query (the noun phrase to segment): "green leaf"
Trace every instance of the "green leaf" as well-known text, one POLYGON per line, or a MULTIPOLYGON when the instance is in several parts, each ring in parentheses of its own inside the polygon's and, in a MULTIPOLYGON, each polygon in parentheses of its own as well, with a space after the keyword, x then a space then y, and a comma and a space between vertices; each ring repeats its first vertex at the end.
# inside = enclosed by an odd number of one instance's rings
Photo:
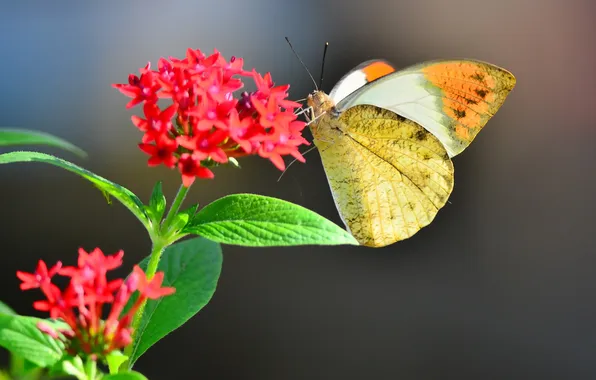
POLYGON ((156 223, 160 222, 163 216, 166 206, 166 199, 163 193, 162 188, 162 182, 158 181, 155 185, 153 189, 151 197, 149 203, 149 209, 152 214, 153 218, 152 218, 156 223))
POLYGON ((189 219, 192 219, 196 213, 199 206, 199 204, 195 204, 184 210, 179 212, 179 214, 183 214, 188 215, 189 219))
POLYGON ((0 314, 0 346, 4 347, 14 354, 20 356, 41 367, 46 367, 54 365, 62 357, 63 351, 62 343, 41 332, 37 327, 37 323, 44 320, 31 317, 15 315, 0 314))
POLYGON ((7 305, 1 301, 0 302, 0 314, 4 314, 15 315, 17 314, 14 310, 7 305))
POLYGON ((182 233, 193 233, 224 244, 258 247, 273 246, 321 245, 338 245, 345 244, 358 245, 358 243, 347 231, 316 213, 296 204, 274 198, 251 194, 234 194, 219 199, 206 206, 197 213, 192 221, 183 229, 182 233))
POLYGON ((121 351, 115 350, 109 353, 106 357, 106 361, 107 361, 110 373, 117 373, 120 366, 123 363, 128 359, 128 356, 124 355, 121 351))
MULTIPOLYGON (((131 366, 146 350, 169 333, 179 327, 199 311, 208 303, 215 291, 220 274, 223 260, 220 245, 207 239, 201 238, 194 238, 171 245, 164 251, 158 266, 158 271, 164 271, 164 279, 163 286, 172 286, 176 288, 176 293, 159 299, 148 301, 133 344, 130 363, 131 366)), ((138 264, 145 270, 148 263, 148 257, 138 264)))
POLYGON ((178 232, 184 228, 194 216, 199 206, 200 205, 196 204, 183 211, 178 212, 171 223, 170 231, 178 232))
POLYGON ((49 373, 53 375, 67 374, 75 377, 78 379, 87 379, 87 377, 84 364, 82 360, 79 356, 66 356, 54 365, 49 373))
POLYGON ((37 372, 43 370, 39 366, 26 359, 23 359, 23 365, 22 369, 23 371, 22 375, 30 373, 33 374, 37 372))
POLYGON ((31 378, 33 377, 42 370, 39 366, 27 360, 20 356, 11 353, 10 358, 10 373, 13 377, 21 379, 31 378))
POLYGON ((149 380, 145 376, 138 372, 134 371, 125 371, 127 372, 122 372, 115 374, 108 375, 101 377, 101 380, 149 380))
POLYGON ((81 157, 86 157, 87 153, 78 147, 63 139, 44 132, 17 128, 0 128, 0 146, 31 145, 46 145, 60 148, 75 154, 81 157))
POLYGON ((107 193, 117 199, 135 215, 145 226, 149 231, 150 225, 149 220, 144 210, 144 205, 136 195, 129 190, 104 178, 74 164, 65 160, 44 153, 25 151, 16 151, 3 154, 0 154, 0 164, 24 162, 42 162, 57 166, 72 172, 86 179, 92 183, 103 192, 107 193))

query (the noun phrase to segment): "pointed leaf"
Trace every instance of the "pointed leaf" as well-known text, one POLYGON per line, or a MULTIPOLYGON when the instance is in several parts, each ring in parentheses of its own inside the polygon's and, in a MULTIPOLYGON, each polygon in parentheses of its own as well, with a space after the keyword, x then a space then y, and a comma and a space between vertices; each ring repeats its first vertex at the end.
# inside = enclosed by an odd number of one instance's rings
POLYGON ((14 310, 7 305, 1 301, 0 302, 0 314, 4 314, 15 315, 17 314, 14 310))
POLYGON ((86 157, 87 153, 78 147, 63 139, 44 132, 17 128, 0 128, 0 146, 32 145, 46 145, 60 148, 75 154, 81 157, 86 157))
POLYGON ((85 372, 85 368, 84 364, 82 360, 79 356, 66 356, 54 365, 51 369, 50 374, 55 376, 58 375, 67 374, 77 378, 78 379, 87 379, 85 372))
POLYGON ((179 212, 175 216, 171 224, 170 231, 175 231, 176 233, 184 228, 194 216, 199 206, 200 205, 196 204, 187 209, 179 212))
MULTIPOLYGON (((150 347, 169 333, 179 327, 204 307, 209 301, 215 292, 222 265, 222 254, 220 245, 207 239, 201 238, 192 238, 169 246, 164 252, 159 263, 158 270, 165 273, 163 286, 172 286, 177 289, 174 294, 155 300, 148 301, 133 344, 133 349, 130 355, 130 366, 150 347)), ((138 264, 145 270, 148 262, 147 258, 138 264)))
POLYGON ((197 210, 199 206, 199 204, 195 204, 184 210, 179 212, 181 214, 183 214, 188 215, 189 219, 192 219, 196 213, 197 210))
POLYGON ((153 189, 151 197, 149 203, 149 208, 153 216, 153 221, 157 222, 161 221, 166 207, 166 199, 163 193, 162 188, 162 182, 158 181, 155 185, 153 189))
POLYGON ((29 360, 25 359, 23 359, 23 374, 31 373, 35 374, 36 372, 41 370, 42 368, 37 365, 33 363, 29 360))
POLYGON ((110 373, 114 374, 118 372, 118 369, 122 363, 124 363, 128 358, 128 356, 124 355, 121 351, 115 350, 106 355, 106 359, 109 369, 110 373))
POLYGON ((63 352, 62 343, 41 332, 37 327, 37 323, 44 320, 37 318, 15 315, 0 314, 0 346, 4 347, 14 354, 25 358, 31 362, 41 367, 46 367, 51 366, 58 362, 62 356, 63 352))
POLYGON ((148 230, 150 228, 148 217, 145 212, 143 204, 136 195, 129 190, 98 175, 91 172, 72 163, 54 156, 38 152, 22 151, 9 152, 11 153, 0 154, 0 164, 23 162, 42 162, 57 166, 72 172, 86 179, 92 183, 98 188, 116 198, 134 214, 145 226, 148 230))
POLYGON ((260 247, 271 246, 323 245, 336 245, 345 244, 358 245, 357 241, 345 230, 316 213, 296 204, 274 198, 251 194, 234 194, 219 199, 211 203, 200 210, 182 232, 196 234, 221 243, 236 245, 260 247))
POLYGON ((39 379, 39 374, 42 370, 42 368, 18 355, 12 354, 10 356, 10 364, 9 366, 11 375, 16 378, 23 380, 30 379, 39 379))

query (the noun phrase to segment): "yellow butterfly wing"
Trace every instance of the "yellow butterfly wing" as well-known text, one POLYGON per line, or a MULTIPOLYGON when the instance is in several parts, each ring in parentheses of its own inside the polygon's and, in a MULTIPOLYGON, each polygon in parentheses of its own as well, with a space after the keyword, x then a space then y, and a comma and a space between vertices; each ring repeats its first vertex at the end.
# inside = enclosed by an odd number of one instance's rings
POLYGON ((368 104, 349 108, 337 118, 327 114, 322 115, 319 120, 311 125, 315 143, 318 148, 337 208, 350 233, 363 245, 373 247, 382 247, 410 237, 433 220, 438 212, 445 204, 453 188, 454 168, 446 150, 438 139, 419 125, 392 112, 368 104))
POLYGON ((358 89, 345 97, 332 99, 337 105, 337 109, 341 112, 355 105, 369 104, 392 111, 418 123, 431 132, 443 143, 451 158, 466 149, 491 117, 497 112, 516 83, 515 77, 507 70, 485 62, 470 60, 442 60, 422 63, 384 76, 358 89))

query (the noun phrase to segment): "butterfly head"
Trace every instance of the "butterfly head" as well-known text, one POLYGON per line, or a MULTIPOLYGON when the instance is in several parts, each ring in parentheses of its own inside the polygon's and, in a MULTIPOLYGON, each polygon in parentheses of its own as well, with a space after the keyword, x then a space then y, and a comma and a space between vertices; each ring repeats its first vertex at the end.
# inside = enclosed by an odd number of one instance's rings
POLYGON ((313 109, 314 114, 315 118, 323 114, 327 113, 331 114, 335 114, 335 104, 331 98, 323 91, 315 91, 307 96, 307 105, 313 109))

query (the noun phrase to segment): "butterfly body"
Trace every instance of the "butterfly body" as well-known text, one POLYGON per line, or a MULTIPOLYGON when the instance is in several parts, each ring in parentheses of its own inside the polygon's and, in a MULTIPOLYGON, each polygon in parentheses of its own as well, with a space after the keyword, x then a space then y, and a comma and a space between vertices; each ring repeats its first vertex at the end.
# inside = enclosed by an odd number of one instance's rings
POLYGON ((446 61, 428 62, 398 72, 385 60, 372 60, 359 65, 340 80, 329 95, 317 90, 306 101, 312 109, 313 121, 310 125, 338 211, 349 232, 363 245, 371 247, 382 247, 410 237, 432 222, 438 212, 445 204, 453 188, 454 170, 451 158, 465 149, 500 106, 515 83, 515 78, 509 72, 492 65, 476 61, 446 61))

